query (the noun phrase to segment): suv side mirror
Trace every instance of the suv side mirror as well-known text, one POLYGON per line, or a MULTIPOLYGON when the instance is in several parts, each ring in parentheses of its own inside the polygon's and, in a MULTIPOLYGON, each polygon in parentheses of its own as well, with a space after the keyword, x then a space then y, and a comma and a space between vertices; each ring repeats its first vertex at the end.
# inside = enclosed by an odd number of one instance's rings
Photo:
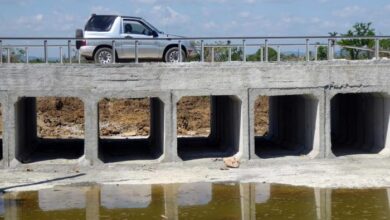
POLYGON ((159 36, 157 32, 154 30, 152 30, 150 34, 150 35, 154 37, 158 37, 159 36))

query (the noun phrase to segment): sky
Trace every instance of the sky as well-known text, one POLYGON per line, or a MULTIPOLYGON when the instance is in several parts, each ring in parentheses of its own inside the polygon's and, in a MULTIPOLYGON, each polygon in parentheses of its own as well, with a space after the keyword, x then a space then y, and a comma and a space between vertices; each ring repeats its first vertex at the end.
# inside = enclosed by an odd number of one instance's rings
POLYGON ((390 0, 377 0, 373 1, 363 0, 220 0, 115 0, 108 1, 96 0, 0 0, 0 36, 49 37, 73 37, 76 28, 82 28, 91 14, 116 14, 143 17, 162 31, 189 37, 216 36, 241 36, 326 35, 330 32, 346 33, 349 28, 356 22, 372 22, 378 35, 390 35, 390 0))

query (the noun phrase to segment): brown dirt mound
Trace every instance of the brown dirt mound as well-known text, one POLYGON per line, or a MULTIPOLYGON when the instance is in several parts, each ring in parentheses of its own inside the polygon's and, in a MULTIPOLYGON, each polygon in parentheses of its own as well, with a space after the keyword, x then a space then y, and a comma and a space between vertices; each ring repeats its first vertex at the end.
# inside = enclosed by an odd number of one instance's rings
POLYGON ((269 107, 269 97, 263 96, 262 96, 258 98, 255 103, 255 134, 258 136, 263 136, 267 134, 268 130, 269 119, 268 115, 269 107))
POLYGON ((37 132, 38 137, 62 137, 73 138, 82 137, 84 134, 84 107, 83 103, 80 99, 74 98, 56 98, 37 98, 37 126, 38 124, 37 132))
POLYGON ((184 97, 177 103, 177 121, 178 135, 188 135, 205 136, 209 135, 210 131, 210 97, 184 97))
POLYGON ((147 97, 142 99, 106 99, 102 100, 99 104, 100 134, 102 136, 111 136, 115 135, 126 136, 148 136, 150 129, 150 101, 147 97))
MULTIPOLYGON (((148 98, 142 99, 104 99, 99 104, 100 136, 148 136, 150 129, 150 102, 148 98)), ((38 136, 50 138, 79 138, 84 136, 84 109, 83 102, 76 98, 37 98, 38 136)), ((210 132, 210 97, 183 97, 177 104, 177 118, 178 135, 203 136, 207 136, 210 132)), ((256 134, 262 136, 268 131, 268 97, 260 97, 255 104, 255 113, 256 117, 255 122, 255 130, 256 134)), ((2 123, 0 119, 0 135, 1 133, 2 123)))

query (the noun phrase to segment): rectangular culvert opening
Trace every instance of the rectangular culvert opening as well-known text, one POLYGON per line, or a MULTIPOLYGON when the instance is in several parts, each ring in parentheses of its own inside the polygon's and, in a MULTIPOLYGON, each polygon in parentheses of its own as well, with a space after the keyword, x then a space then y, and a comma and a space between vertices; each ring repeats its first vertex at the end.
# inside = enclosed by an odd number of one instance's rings
POLYGON ((177 140, 179 157, 183 160, 233 156, 238 152, 240 140, 241 110, 241 100, 235 96, 216 96, 206 97, 198 96, 196 97, 184 97, 179 100, 177 104, 177 131, 178 135, 177 140))
POLYGON ((163 154, 164 136, 164 103, 158 98, 127 98, 123 99, 104 99, 99 102, 99 156, 102 161, 106 163, 140 160, 155 160, 160 158, 163 154))
POLYGON ((59 159, 65 159, 69 160, 78 159, 84 154, 84 104, 80 99, 72 97, 24 97, 19 99, 16 105, 16 158, 22 163, 28 163, 59 159))
POLYGON ((317 119, 317 114, 319 102, 316 98, 310 95, 282 95, 280 96, 260 96, 255 102, 255 154, 261 158, 271 158, 287 156, 297 156, 309 154, 313 149, 317 119))
POLYGON ((3 115, 2 110, 3 112, 2 106, 0 103, 0 162, 3 158, 3 115))
POLYGON ((377 154, 387 147, 387 136, 389 124, 390 100, 388 94, 380 93, 350 93, 346 94, 338 94, 331 99, 331 135, 332 151, 335 156, 340 156, 358 154, 377 154))

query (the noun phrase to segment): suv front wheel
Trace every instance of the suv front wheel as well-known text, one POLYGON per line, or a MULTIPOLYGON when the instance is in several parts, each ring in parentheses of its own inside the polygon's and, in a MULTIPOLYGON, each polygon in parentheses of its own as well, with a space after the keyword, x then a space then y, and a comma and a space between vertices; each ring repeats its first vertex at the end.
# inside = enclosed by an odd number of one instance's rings
MULTIPOLYGON (((179 56, 178 49, 177 47, 173 47, 169 49, 168 50, 164 56, 164 62, 172 63, 177 62, 179 62, 179 56)), ((181 62, 184 62, 186 59, 186 55, 184 50, 182 48, 181 51, 182 55, 181 58, 181 62)))
POLYGON ((113 61, 112 49, 110 48, 104 47, 97 50, 94 57, 95 63, 102 64, 111 64, 113 61))

